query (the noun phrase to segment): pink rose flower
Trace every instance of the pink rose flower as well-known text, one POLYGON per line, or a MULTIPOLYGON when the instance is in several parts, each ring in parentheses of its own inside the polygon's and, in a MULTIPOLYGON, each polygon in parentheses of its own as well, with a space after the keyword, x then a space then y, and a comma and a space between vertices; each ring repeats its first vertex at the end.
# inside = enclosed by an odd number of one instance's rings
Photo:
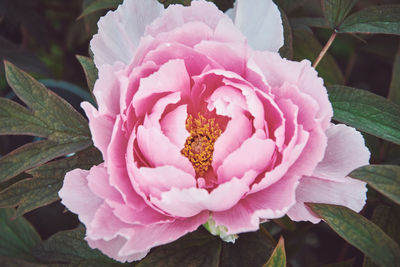
POLYGON ((352 170, 368 163, 369 153, 359 132, 347 126, 331 124, 332 110, 323 82, 307 60, 296 62, 281 58, 277 52, 283 43, 283 29, 279 11, 271 0, 238 0, 234 9, 224 14, 212 3, 204 1, 193 1, 190 7, 173 5, 166 9, 155 0, 132 0, 124 2, 115 12, 108 12, 99 22, 99 32, 92 38, 91 47, 99 74, 94 91, 99 106, 98 110, 85 101, 82 106, 88 116, 94 144, 102 153, 105 162, 88 170, 76 169, 66 174, 63 187, 59 193, 63 204, 78 216, 87 229, 86 239, 90 246, 119 261, 130 261, 142 259, 152 247, 171 242, 192 231, 208 221, 224 230, 226 235, 258 230, 260 222, 287 214, 292 220, 317 222, 321 220, 305 206, 305 202, 329 203, 343 205, 359 212, 364 205, 366 197, 366 184, 345 176, 352 170))

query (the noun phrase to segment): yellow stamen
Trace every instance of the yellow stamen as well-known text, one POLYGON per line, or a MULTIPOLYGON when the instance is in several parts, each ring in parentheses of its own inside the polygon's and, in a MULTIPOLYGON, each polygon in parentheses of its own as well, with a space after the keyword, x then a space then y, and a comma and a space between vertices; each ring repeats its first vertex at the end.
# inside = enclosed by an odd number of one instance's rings
POLYGON ((184 148, 181 151, 182 154, 187 157, 192 164, 198 176, 203 176, 207 171, 211 165, 213 157, 214 145, 215 142, 222 132, 218 125, 219 124, 215 123, 215 119, 207 119, 199 113, 197 118, 193 118, 192 115, 189 115, 186 121, 186 128, 190 135, 186 140, 184 148))

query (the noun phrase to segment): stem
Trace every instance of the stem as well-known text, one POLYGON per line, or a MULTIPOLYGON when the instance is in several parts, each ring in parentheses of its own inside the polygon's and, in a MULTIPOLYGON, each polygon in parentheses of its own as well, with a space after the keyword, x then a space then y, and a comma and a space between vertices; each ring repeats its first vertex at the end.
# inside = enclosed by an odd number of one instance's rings
POLYGON ((270 240, 270 242, 276 246, 277 243, 276 242, 269 232, 261 225, 260 224, 260 229, 263 234, 270 240))
POLYGON ((333 32, 329 39, 322 50, 313 64, 313 66, 315 69, 324 56, 329 48, 332 44, 337 34, 336 32, 333 32))

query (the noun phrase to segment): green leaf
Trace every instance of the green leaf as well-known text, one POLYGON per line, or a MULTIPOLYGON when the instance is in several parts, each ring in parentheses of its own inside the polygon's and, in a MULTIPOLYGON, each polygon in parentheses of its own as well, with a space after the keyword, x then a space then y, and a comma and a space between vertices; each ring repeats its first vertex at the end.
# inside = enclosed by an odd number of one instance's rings
POLYGON ((6 155, 0 158, 0 181, 4 181, 27 170, 61 156, 70 154, 88 146, 88 141, 84 140, 80 142, 67 142, 67 140, 63 143, 59 143, 47 140, 43 140, 36 142, 27 144, 20 147, 6 155))
POLYGON ((400 45, 395 56, 392 72, 392 77, 389 90, 388 99, 399 105, 400 105, 400 45))
POLYGON ((18 207, 15 211, 15 216, 19 216, 39 207, 49 204, 58 200, 58 192, 62 186, 65 173, 76 168, 85 169, 89 169, 94 165, 96 165, 102 162, 101 154, 97 149, 92 147, 76 154, 74 156, 51 162, 28 171, 33 177, 16 183, 0 193, 0 207, 14 207, 18 205, 18 207))
POLYGON ((353 171, 349 175, 350 177, 361 180, 367 182, 370 186, 376 190, 389 198, 395 202, 400 205, 400 166, 390 165, 368 165, 359 168, 353 171))
POLYGON ((39 236, 34 229, 27 220, 23 218, 11 219, 14 213, 13 209, 0 209, 0 255, 10 257, 14 257, 30 261, 35 261, 35 259, 31 253, 31 249, 37 245, 41 240, 39 236))
POLYGON ((48 127, 54 131, 54 132, 47 137, 50 139, 57 139, 64 138, 69 139, 77 136, 81 138, 84 136, 90 139, 90 133, 86 119, 84 118, 67 102, 48 89, 29 75, 5 60, 6 77, 9 84, 18 97, 30 108, 31 108, 34 115, 45 121, 48 127))
POLYGON ((377 264, 388 267, 395 266, 400 262, 400 246, 396 243, 377 226, 362 216, 351 210, 345 207, 334 205, 324 204, 308 203, 307 205, 319 216, 338 234, 348 242, 360 250, 369 257, 377 264))
MULTIPOLYGON (((98 71, 92 59, 88 57, 78 55, 76 56, 82 67, 84 71, 88 86, 90 92, 93 92, 95 81, 97 80, 98 76, 98 71)), ((95 99, 94 96, 93 99, 95 99)))
POLYGON ((97 11, 101 10, 110 9, 114 9, 118 7, 123 1, 124 0, 97 0, 92 3, 87 7, 83 10, 82 14, 77 18, 79 19, 97 11))
POLYGON ((219 257, 221 249, 221 242, 218 238, 211 235, 205 230, 202 228, 194 232, 186 235, 174 242, 154 249, 141 261, 135 267, 164 267, 187 266, 198 266, 217 267, 219 263, 219 257))
MULTIPOLYGON (((400 242, 400 232, 398 226, 400 222, 400 207, 393 207, 385 205, 379 204, 374 210, 371 220, 373 222, 383 230, 384 230, 386 234, 392 238, 395 242, 400 242)), ((375 267, 379 266, 374 263, 365 255, 363 267, 375 267)))
POLYGON ((21 105, 15 102, 5 98, 0 98, 0 135, 31 135, 41 137, 45 137, 49 136, 52 132, 42 120, 34 115, 27 109, 21 105))
MULTIPOLYGON (((307 59, 313 62, 317 57, 322 48, 321 44, 319 42, 310 31, 302 29, 293 30, 293 36, 294 60, 301 61, 299 60, 307 59)), ((325 83, 332 84, 344 84, 344 77, 340 69, 335 60, 330 54, 326 54, 317 67, 318 75, 324 79, 325 83)))
POLYGON ((328 264, 325 264, 319 267, 353 267, 355 262, 355 258, 354 258, 340 262, 328 264))
POLYGON ((21 134, 25 134, 29 133, 48 138, 48 140, 43 140, 38 142, 27 144, 0 158, 0 182, 8 179, 26 170, 58 157, 82 150, 86 148, 92 144, 87 121, 67 102, 49 90, 26 73, 22 71, 10 63, 5 61, 6 77, 8 82, 16 94, 32 111, 29 115, 28 110, 17 104, 11 104, 2 100, 3 103, 7 103, 4 107, 0 109, 1 114, 9 113, 13 121, 15 117, 15 122, 5 123, 13 128, 9 129, 1 126, 1 132, 8 132, 21 134), (29 124, 23 126, 26 120, 29 124), (28 125, 33 127, 28 129, 28 125))
POLYGON ((272 252, 274 247, 276 244, 274 240, 271 240, 271 237, 264 234, 263 230, 260 230, 256 232, 244 233, 240 234, 238 239, 235 242, 235 244, 223 242, 222 249, 221 258, 220 256, 221 261, 219 267, 230 267, 253 266, 262 266, 268 259, 272 252))
POLYGON ((101 253, 96 249, 91 249, 84 239, 85 235, 85 230, 82 226, 73 230, 61 231, 53 235, 47 240, 37 245, 33 250, 33 254, 44 262, 65 262, 70 263, 69 266, 73 265, 76 266, 117 266, 124 265, 114 261, 101 253))
POLYGON ((284 240, 282 236, 281 236, 279 241, 272 254, 268 261, 264 266, 265 267, 286 267, 286 254, 284 246, 284 240))
POLYGON ((339 85, 332 86, 328 86, 328 92, 330 101, 332 104, 334 112, 334 119, 370 134, 394 143, 400 144, 400 106, 397 105, 380 96, 374 94, 367 91, 339 85))
POLYGON ((288 59, 292 59, 293 55, 293 39, 291 27, 288 19, 285 13, 281 10, 280 9, 281 13, 282 23, 283 24, 284 32, 284 45, 280 48, 279 52, 281 56, 288 59))
POLYGON ((355 4, 358 0, 323 0, 322 2, 322 6, 325 17, 328 21, 329 22, 332 29, 336 29, 343 21, 349 13, 354 6, 355 4))
POLYGON ((393 34, 400 35, 400 5, 383 5, 379 6, 374 6, 363 9, 357 12, 346 18, 340 27, 338 31, 344 33, 370 33, 393 34))

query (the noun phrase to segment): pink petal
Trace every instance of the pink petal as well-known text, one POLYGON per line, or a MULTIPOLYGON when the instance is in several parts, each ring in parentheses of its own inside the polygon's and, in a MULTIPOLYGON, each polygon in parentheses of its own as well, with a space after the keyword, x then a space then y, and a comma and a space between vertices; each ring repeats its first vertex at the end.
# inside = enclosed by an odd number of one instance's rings
POLYGON ((148 225, 167 222, 171 222, 175 220, 175 218, 166 216, 149 206, 146 206, 142 209, 137 210, 130 207, 126 205, 113 204, 112 206, 114 215, 122 221, 126 223, 133 224, 148 225))
MULTIPOLYGON (((154 197, 150 198, 151 202, 155 204, 160 209, 174 216, 183 217, 191 217, 198 214, 204 210, 217 211, 227 210, 236 204, 249 189, 247 185, 250 179, 240 179, 234 178, 226 183, 220 185, 210 193, 205 189, 200 189, 195 187, 184 189, 172 188, 170 191, 161 193, 161 199, 154 197), (225 197, 229 194, 229 198, 225 197)), ((253 171, 252 173, 250 178, 254 178, 253 171)))
POLYGON ((185 144, 186 140, 190 135, 186 129, 186 120, 188 115, 187 110, 187 105, 180 105, 175 109, 165 115, 160 122, 161 127, 162 131, 169 139, 173 143, 179 148, 183 148, 185 144))
MULTIPOLYGON (((333 114, 333 110, 329 101, 326 89, 323 84, 323 80, 319 78, 317 73, 308 60, 304 60, 300 62, 291 61, 281 58, 278 53, 273 53, 265 51, 261 52, 255 51, 251 57, 250 64, 255 64, 261 72, 273 90, 273 93, 281 87, 285 83, 289 83, 297 86, 300 91, 309 95, 318 102, 319 108, 316 117, 316 121, 322 125, 323 131, 329 127, 331 118, 333 114)), ((248 64, 249 69, 253 67, 248 64)))
POLYGON ((162 17, 156 20, 150 25, 146 29, 146 34, 150 34, 154 37, 163 32, 167 32, 191 22, 201 22, 205 24, 212 29, 215 29, 221 19, 226 16, 212 3, 204 1, 193 1, 189 7, 184 7, 181 5, 171 5, 164 13, 162 17))
POLYGON ((317 166, 312 176, 332 180, 334 181, 343 179, 346 176, 353 170, 364 165, 369 164, 370 153, 366 147, 362 135, 357 131, 355 129, 342 124, 334 125, 332 123, 331 127, 326 130, 326 134, 328 138, 328 143, 323 160, 317 166))
POLYGON ((237 3, 235 4, 233 20, 235 24, 247 38, 250 45, 257 50, 267 50, 273 52, 277 52, 284 42, 283 39, 283 29, 282 22, 279 10, 272 0, 237 0, 237 3))
POLYGON ((316 114, 319 108, 318 103, 309 95, 301 92, 296 85, 290 84, 285 82, 278 90, 274 90, 275 94, 278 99, 290 99, 290 101, 298 107, 299 107, 297 120, 298 124, 303 125, 304 129, 308 131, 313 129, 317 125, 315 118, 316 118, 316 114))
MULTIPOLYGON (((213 69, 193 78, 195 84, 192 89, 192 93, 191 97, 195 99, 203 97, 207 99, 208 105, 208 110, 212 110, 214 108, 212 100, 219 100, 215 103, 220 104, 222 100, 232 101, 234 105, 236 102, 239 106, 243 106, 243 102, 230 88, 237 89, 243 95, 247 105, 246 110, 254 117, 253 124, 256 129, 263 129, 265 124, 265 115, 263 105, 255 92, 255 90, 250 83, 246 81, 239 75, 233 72, 220 69, 213 69), (230 94, 221 99, 219 92, 214 96, 212 96, 216 87, 222 91, 222 90, 230 94), (204 92, 204 85, 206 88, 209 83, 208 91, 204 92), (216 86, 216 83, 223 83, 219 86, 216 86)), ((229 115, 226 110, 227 105, 223 105, 221 110, 216 110, 217 115, 229 115)))
POLYGON ((99 20, 98 25, 99 29, 98 34, 94 35, 90 45, 91 49, 94 54, 94 61, 98 69, 104 64, 108 64, 112 65, 114 62, 119 61, 128 64, 133 56, 141 38, 144 34, 145 28, 149 24, 163 13, 164 7, 157 1, 151 0, 149 1, 126 1, 113 12, 109 12, 99 20))
POLYGON ((303 177, 300 181, 300 183, 296 191, 296 204, 289 210, 288 215, 293 221, 309 221, 313 223, 318 223, 321 219, 316 216, 304 203, 310 202, 313 203, 320 203, 333 204, 345 206, 357 212, 361 210, 365 204, 367 187, 366 189, 365 183, 348 177, 339 181, 330 181, 313 177, 303 177))
POLYGON ((180 169, 193 176, 195 175, 193 167, 189 160, 180 153, 180 148, 171 143, 167 137, 161 133, 159 129, 153 128, 147 129, 141 125, 138 127, 137 134, 137 139, 138 145, 141 151, 146 159, 152 167, 159 166, 170 165, 180 169))
MULTIPOLYGON (((241 82, 242 78, 241 76, 239 81, 235 78, 236 74, 233 75, 233 79, 228 76, 222 81, 226 85, 231 86, 240 90, 246 100, 247 106, 247 110, 254 118, 253 123, 254 129, 264 129, 265 123, 265 113, 264 104, 257 95, 254 88, 249 84, 249 85, 244 84, 245 81, 241 82)), ((228 73, 225 73, 224 76, 229 75, 228 73)), ((272 100, 269 97, 267 101, 272 100)))
MULTIPOLYGON (((262 91, 257 91, 257 95, 259 99, 262 103, 264 112, 263 117, 264 127, 266 127, 266 133, 269 139, 275 139, 276 146, 281 150, 285 142, 287 143, 286 137, 290 131, 287 127, 288 123, 293 125, 293 121, 290 121, 281 109, 282 109, 271 97, 271 96, 266 93, 262 91)), ((297 115, 298 109, 290 115, 297 115)), ((292 107, 293 112, 296 109, 292 107)))
POLYGON ((214 90, 210 96, 206 101, 208 104, 208 110, 212 110, 216 107, 216 113, 219 115, 232 117, 236 114, 238 110, 242 110, 247 111, 247 105, 245 96, 241 92, 241 91, 231 86, 220 86, 214 90))
POLYGON ((89 171, 78 169, 76 169, 69 172, 65 175, 63 186, 58 194, 61 199, 61 203, 65 206, 72 212, 78 214, 79 220, 85 224, 85 225, 89 225, 93 219, 95 215, 96 210, 100 207, 103 202, 103 200, 92 192, 88 186, 87 177, 89 175, 89 171))
POLYGON ((169 61, 173 59, 180 59, 184 60, 187 70, 190 76, 199 75, 208 65, 212 68, 220 68, 220 65, 216 62, 195 50, 194 49, 178 43, 162 43, 157 47, 153 50, 147 52, 143 61, 146 62, 154 62, 159 65, 162 65, 169 61))
POLYGON ((248 48, 245 43, 236 43, 230 44, 222 43, 218 41, 208 40, 204 40, 196 45, 194 49, 202 54, 207 56, 217 62, 225 69, 236 73, 240 75, 243 75, 246 66, 247 54, 247 50, 248 48))
POLYGON ((250 193, 254 193, 260 191, 275 183, 284 176, 292 165, 299 157, 304 149, 304 148, 308 141, 309 137, 309 133, 301 129, 301 125, 297 131, 298 132, 297 137, 292 140, 289 144, 287 148, 283 152, 282 159, 280 164, 270 171, 266 172, 264 177, 257 183, 252 185, 250 193))
MULTIPOLYGON (((120 114, 123 114, 126 108, 131 104, 133 96, 138 90, 141 78, 145 78, 152 74, 159 69, 158 65, 151 61, 148 61, 130 70, 126 71, 131 73, 125 76, 123 75, 119 76, 120 85, 120 114)), ((128 68, 132 68, 131 64, 128 68)))
POLYGON ((109 177, 109 181, 110 185, 117 189, 122 196, 124 201, 127 205, 133 209, 138 210, 143 209, 146 205, 142 197, 133 189, 126 167, 126 157, 128 142, 122 129, 122 122, 120 116, 117 116, 116 122, 108 150, 108 155, 109 159, 107 162, 107 170, 109 177))
POLYGON ((120 256, 130 255, 136 253, 149 249, 153 247, 172 242, 186 234, 195 230, 201 225, 207 221, 208 217, 208 212, 204 212, 200 214, 191 218, 179 219, 171 223, 157 224, 150 226, 139 226, 134 228, 129 231, 126 231, 125 235, 128 239, 128 241, 122 248, 119 252, 120 256))
POLYGON ((110 185, 109 180, 109 176, 107 172, 106 168, 104 168, 104 164, 100 164, 100 165, 92 167, 87 177, 88 185, 90 190, 99 197, 111 202, 124 203, 121 195, 114 187, 110 185))
POLYGON ((246 36, 244 36, 238 27, 235 26, 231 18, 227 17, 220 19, 215 29, 213 39, 216 41, 220 42, 233 44, 234 43, 243 44, 247 44, 246 36))
POLYGON ((181 26, 171 30, 172 31, 158 33, 156 39, 160 44, 164 43, 167 44, 176 43, 184 45, 186 47, 193 47, 197 44, 203 40, 207 40, 212 38, 213 34, 212 30, 209 26, 202 22, 196 21, 188 22, 181 26))
POLYGON ((88 102, 82 102, 81 105, 82 108, 85 112, 89 120, 89 127, 91 131, 92 135, 92 139, 94 144, 101 152, 104 160, 107 160, 107 148, 110 142, 111 137, 114 123, 114 119, 104 115, 102 115, 88 102))
POLYGON ((129 179, 126 179, 134 189, 136 193, 137 191, 138 196, 142 197, 142 200, 144 200, 145 204, 141 209, 146 208, 144 207, 149 206, 159 212, 163 214, 165 214, 166 213, 162 211, 153 205, 153 203, 149 200, 147 195, 142 191, 139 183, 137 180, 141 175, 134 156, 135 152, 135 147, 136 137, 135 133, 132 133, 129 139, 127 147, 126 160, 126 168, 124 168, 124 172, 127 172, 128 174, 129 179))
POLYGON ((241 146, 236 150, 227 156, 220 166, 217 170, 218 178, 218 182, 221 183, 231 180, 234 177, 241 177, 245 172, 249 170, 253 170, 257 172, 261 172, 266 169, 269 164, 271 158, 275 151, 275 144, 272 140, 268 139, 261 139, 255 135, 251 137, 243 142, 241 146))
MULTIPOLYGON (((159 99, 154 105, 149 115, 146 116, 144 121, 143 124, 146 128, 156 127, 161 130, 160 121, 162 116, 165 111, 166 107, 171 104, 175 104, 180 100, 181 100, 180 96, 180 92, 176 92, 165 96, 159 99)), ((128 120, 130 119, 129 117, 128 120)))
POLYGON ((96 213, 93 219, 90 224, 86 226, 87 230, 86 234, 89 239, 95 240, 100 239, 107 240, 111 240, 117 237, 119 231, 123 228, 129 228, 133 226, 123 222, 114 215, 111 207, 104 202, 96 211, 96 213))
POLYGON ((309 132, 308 139, 301 153, 296 161, 292 166, 292 171, 295 171, 300 174, 305 175, 311 175, 320 161, 323 159, 327 143, 327 138, 320 127, 316 127, 313 131, 309 132))
POLYGON ((248 138, 249 138, 252 132, 252 127, 251 123, 248 118, 241 113, 239 113, 229 121, 225 130, 221 135, 216 141, 214 145, 214 149, 212 165, 215 171, 217 170, 227 156, 235 150, 248 138))
POLYGON ((322 129, 318 124, 310 131, 305 131, 303 125, 301 125, 299 116, 300 112, 300 108, 293 103, 291 99, 278 99, 278 104, 285 115, 286 119, 286 125, 285 127, 286 135, 285 139, 290 141, 286 149, 283 153, 289 156, 283 158, 282 162, 285 164, 290 156, 291 170, 302 176, 305 175, 311 175, 316 166, 322 160, 326 147, 327 139, 322 129), (303 148, 300 155, 291 151, 298 142, 303 148), (303 132, 307 133, 307 139, 301 139, 304 135, 303 132), (293 141, 297 142, 293 143, 293 141))
POLYGON ((115 117, 120 111, 120 86, 119 77, 123 71, 124 65, 119 62, 112 65, 102 65, 99 69, 99 78, 96 82, 94 86, 93 93, 95 96, 99 106, 99 110, 100 114, 110 115, 108 116, 115 117))
POLYGON ((120 236, 108 241, 100 239, 98 240, 93 240, 88 237, 85 238, 91 248, 101 250, 101 252, 110 257, 116 260, 124 263, 125 262, 130 262, 142 259, 143 258, 147 255, 150 249, 145 250, 134 253, 124 256, 119 256, 119 252, 124 245, 127 241, 124 237, 120 236))
POLYGON ((183 60, 179 59, 175 60, 171 60, 161 66, 159 70, 146 78, 141 79, 139 88, 132 100, 132 104, 135 108, 136 114, 138 116, 143 116, 148 109, 154 105, 154 102, 158 100, 158 96, 164 93, 177 92, 181 92, 182 96, 189 94, 190 84, 190 80, 183 60))
POLYGON ((288 174, 277 182, 269 187, 261 191, 254 194, 248 195, 244 198, 236 205, 229 210, 218 212, 213 212, 212 216, 217 225, 222 225, 228 227, 228 233, 232 234, 250 231, 256 231, 259 227, 260 219, 268 219, 279 218, 285 214, 295 202, 295 192, 299 177, 291 174, 288 174))
POLYGON ((135 179, 141 186, 143 192, 147 195, 159 197, 162 192, 168 191, 172 188, 176 188, 180 189, 187 188, 196 187, 196 180, 194 176, 172 166, 162 166, 153 168, 140 167, 139 171, 141 175, 135 179))

